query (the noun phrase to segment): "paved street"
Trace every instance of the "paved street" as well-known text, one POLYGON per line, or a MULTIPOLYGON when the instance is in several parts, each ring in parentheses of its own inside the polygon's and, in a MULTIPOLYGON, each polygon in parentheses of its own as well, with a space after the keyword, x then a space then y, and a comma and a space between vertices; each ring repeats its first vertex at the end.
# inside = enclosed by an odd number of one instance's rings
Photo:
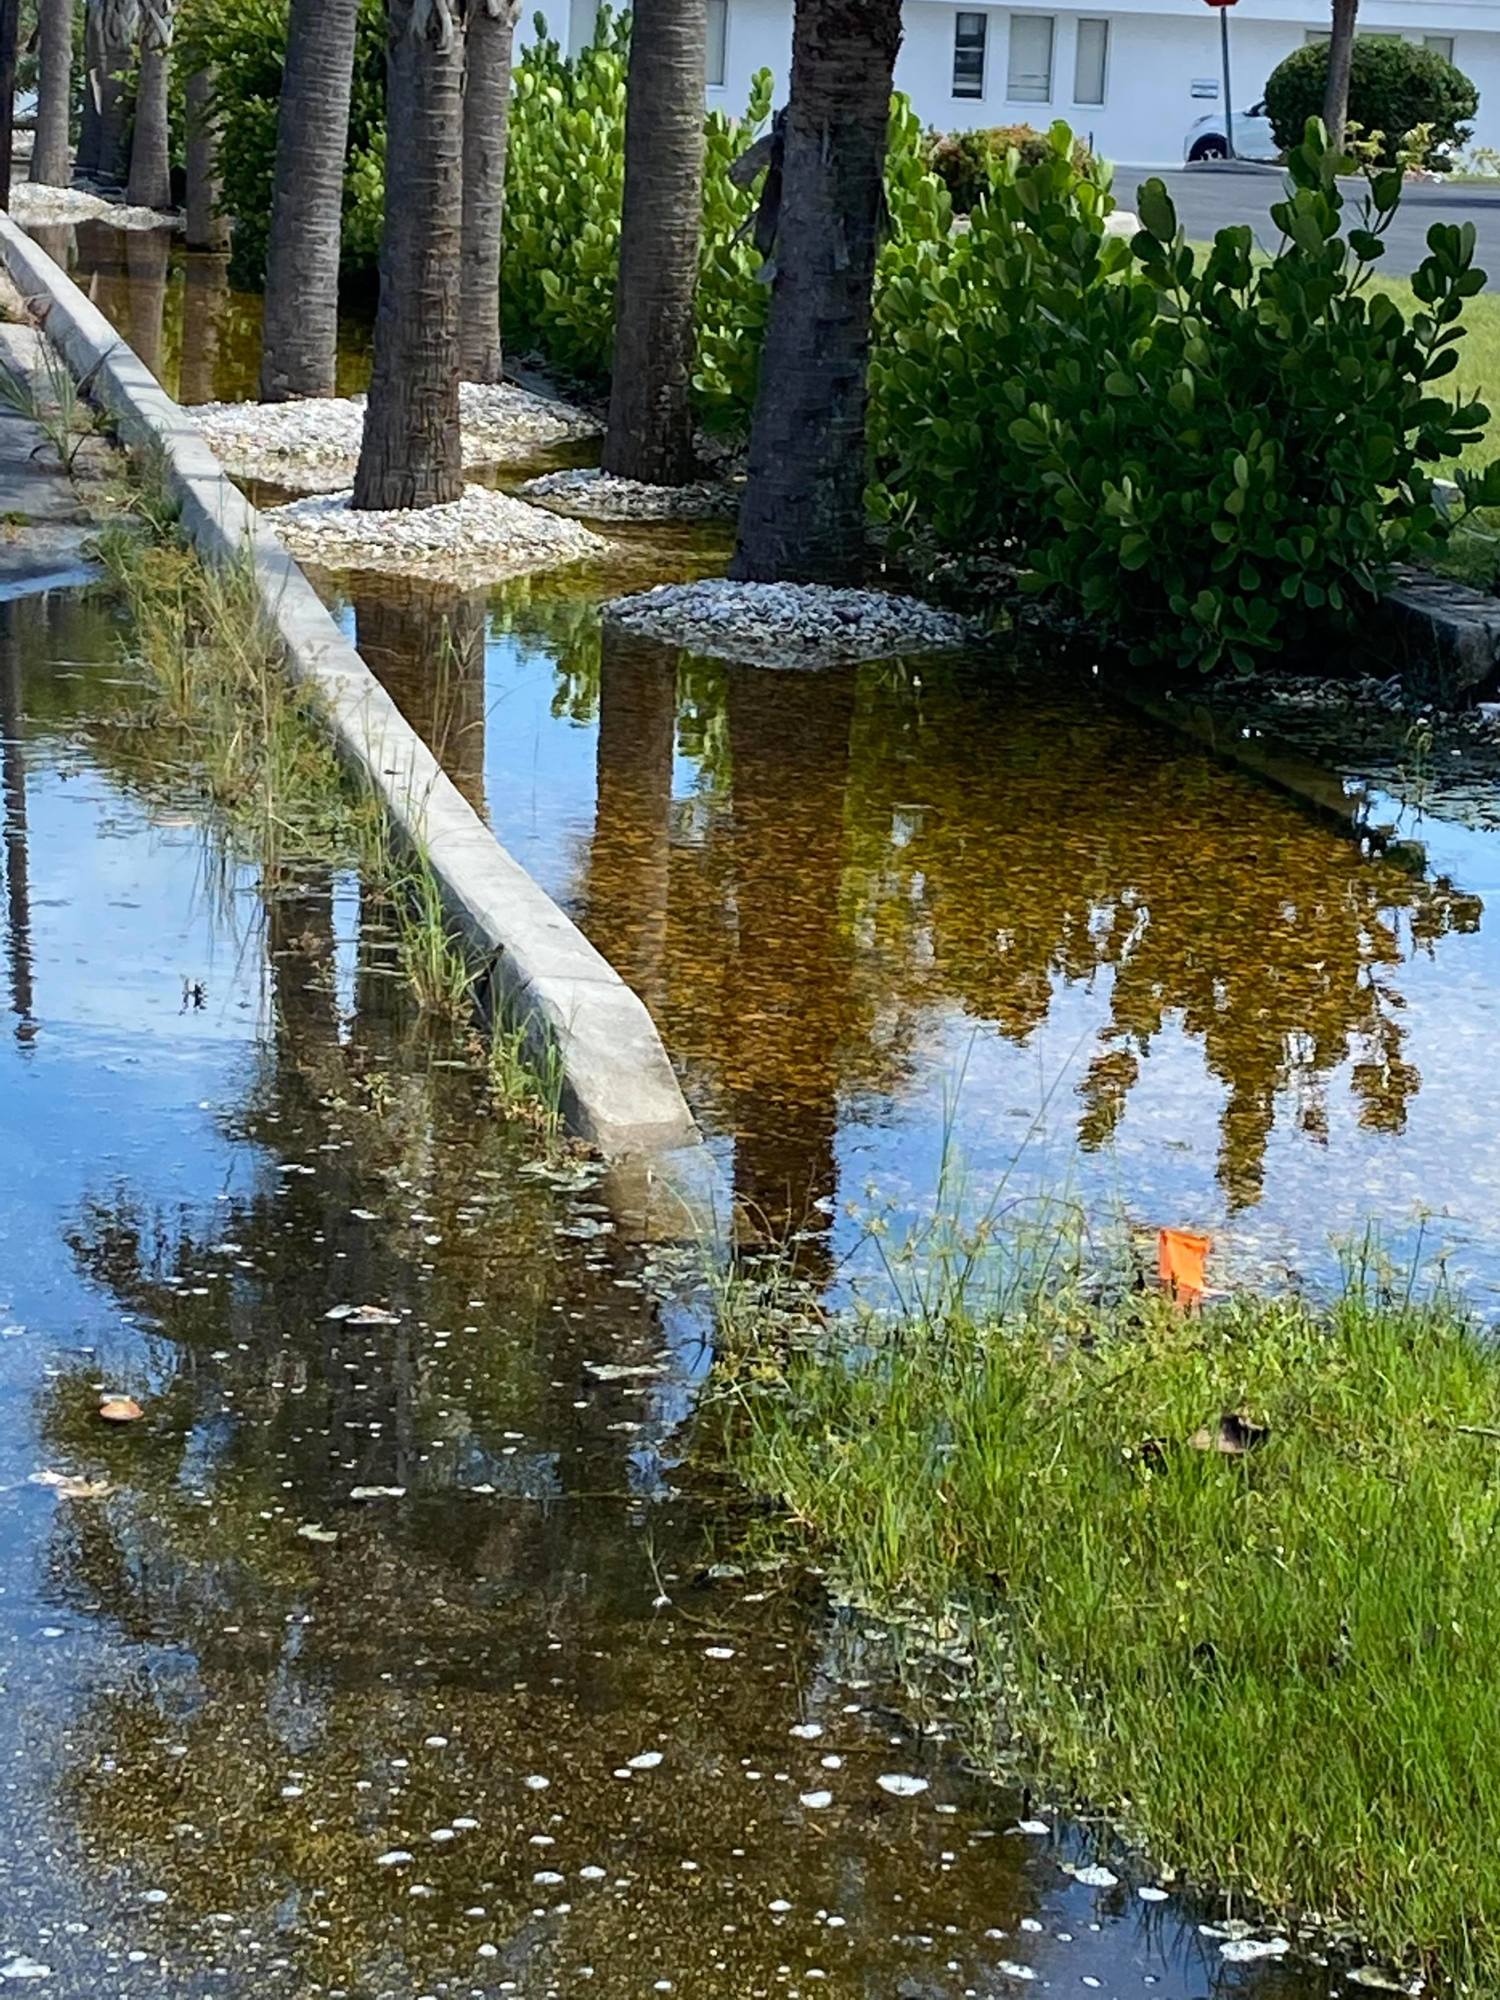
MULTIPOLYGON (((1115 191, 1122 206, 1134 207, 1137 186, 1154 173, 1164 180, 1190 236, 1206 240, 1224 226, 1248 221, 1265 247, 1273 248, 1277 236, 1269 217, 1270 204, 1278 198, 1283 179, 1281 169, 1237 163, 1163 171, 1129 166, 1116 168, 1115 191)), ((1426 235, 1433 222, 1474 222, 1479 237, 1478 261, 1490 276, 1489 289, 1500 290, 1500 183, 1493 190, 1473 185, 1415 185, 1407 189, 1400 212, 1387 237, 1387 252, 1381 268, 1399 276, 1411 273, 1426 253, 1426 235)), ((1359 182, 1344 183, 1351 195, 1360 193, 1359 182)))

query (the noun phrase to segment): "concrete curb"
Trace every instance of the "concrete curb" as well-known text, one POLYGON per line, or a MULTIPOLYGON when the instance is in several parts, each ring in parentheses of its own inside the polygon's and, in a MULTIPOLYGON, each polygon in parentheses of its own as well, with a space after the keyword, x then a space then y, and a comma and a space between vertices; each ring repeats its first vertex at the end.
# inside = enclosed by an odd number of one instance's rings
POLYGON ((403 839, 428 859, 458 932, 485 967, 492 993, 514 1018, 528 1021, 540 1055, 550 1039, 560 1053, 569 1126, 611 1158, 671 1150, 699 1137, 659 1035, 643 1003, 479 819, 338 628, 304 575, 220 466, 189 417, 55 262, 11 221, 0 214, 0 259, 76 377, 110 414, 128 445, 161 447, 186 530, 206 561, 252 561, 264 608, 285 646, 289 672, 315 691, 341 754, 372 785, 403 839))

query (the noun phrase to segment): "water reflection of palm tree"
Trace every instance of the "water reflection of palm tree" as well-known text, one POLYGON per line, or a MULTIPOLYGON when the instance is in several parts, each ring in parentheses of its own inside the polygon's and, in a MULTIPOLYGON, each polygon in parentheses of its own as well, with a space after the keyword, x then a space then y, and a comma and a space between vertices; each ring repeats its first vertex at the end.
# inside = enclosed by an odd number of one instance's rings
POLYGON ((813 674, 738 668, 729 674, 727 711, 732 778, 734 953, 723 1031, 729 1055, 728 1088, 734 1111, 737 1204, 781 1233, 823 1213, 813 1205, 831 1200, 837 1190, 836 1142, 842 1066, 853 1006, 852 943, 840 913, 845 860, 845 807, 856 678, 850 669, 813 674))
POLYGON ((673 774, 677 697, 676 651, 605 626, 598 700, 596 820, 583 894, 585 927, 592 941, 661 1022, 665 996, 673 774))
POLYGON ((465 797, 485 817, 485 594, 431 581, 371 576, 359 579, 352 593, 359 651, 465 797))
POLYGON ((29 873, 26 763, 23 736, 22 644, 21 627, 38 610, 34 601, 23 601, 0 605, 0 808, 3 812, 7 929, 7 959, 11 1008, 17 1018, 16 1037, 25 1043, 34 1036, 34 1004, 29 873))
POLYGON ((172 235, 169 230, 126 230, 127 314, 124 332, 129 345, 148 368, 160 378, 163 365, 165 317, 169 260, 172 235))
POLYGON ((216 400, 221 316, 228 297, 228 266, 226 257, 196 251, 185 256, 180 357, 177 390, 179 400, 188 406, 216 400))

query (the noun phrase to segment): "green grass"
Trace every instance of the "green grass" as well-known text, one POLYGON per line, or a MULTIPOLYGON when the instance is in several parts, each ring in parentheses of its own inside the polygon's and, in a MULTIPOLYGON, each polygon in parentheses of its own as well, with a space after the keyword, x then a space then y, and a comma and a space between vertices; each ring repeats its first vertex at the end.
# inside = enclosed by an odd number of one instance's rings
POLYGON ((919 1631, 961 1633, 973 1661, 975 1747, 1060 1798, 1100 1810, 1158 1861, 1282 1915, 1312 1914, 1355 1931, 1372 1951, 1468 1982, 1500 1980, 1500 1546, 1500 1360, 1450 1302, 1420 1303, 1363 1269, 1336 1304, 1242 1298, 1187 1316, 1149 1290, 1117 1285, 1103 1304, 1071 1242, 987 1250, 887 1321, 831 1323, 793 1296, 729 1281, 718 1407, 729 1466, 756 1494, 773 1499, 854 1599, 919 1631), (1264 1430, 1242 1457, 1193 1446, 1229 1412, 1264 1430), (978 1276, 998 1254, 1004 1281, 977 1306, 978 1276))

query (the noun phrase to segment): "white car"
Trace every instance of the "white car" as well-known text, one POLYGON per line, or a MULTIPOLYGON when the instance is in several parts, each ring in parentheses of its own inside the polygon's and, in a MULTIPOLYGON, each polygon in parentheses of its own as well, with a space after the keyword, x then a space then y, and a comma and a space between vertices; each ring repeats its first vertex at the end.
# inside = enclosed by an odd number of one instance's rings
MULTIPOLYGON (((1265 104, 1261 100, 1244 112, 1235 112, 1233 121, 1234 155, 1241 159, 1258 162, 1276 162, 1280 157, 1280 150, 1275 141, 1265 104)), ((1229 158, 1229 150, 1222 113, 1216 111, 1197 120, 1189 129, 1184 142, 1184 159, 1189 164, 1229 158)))

